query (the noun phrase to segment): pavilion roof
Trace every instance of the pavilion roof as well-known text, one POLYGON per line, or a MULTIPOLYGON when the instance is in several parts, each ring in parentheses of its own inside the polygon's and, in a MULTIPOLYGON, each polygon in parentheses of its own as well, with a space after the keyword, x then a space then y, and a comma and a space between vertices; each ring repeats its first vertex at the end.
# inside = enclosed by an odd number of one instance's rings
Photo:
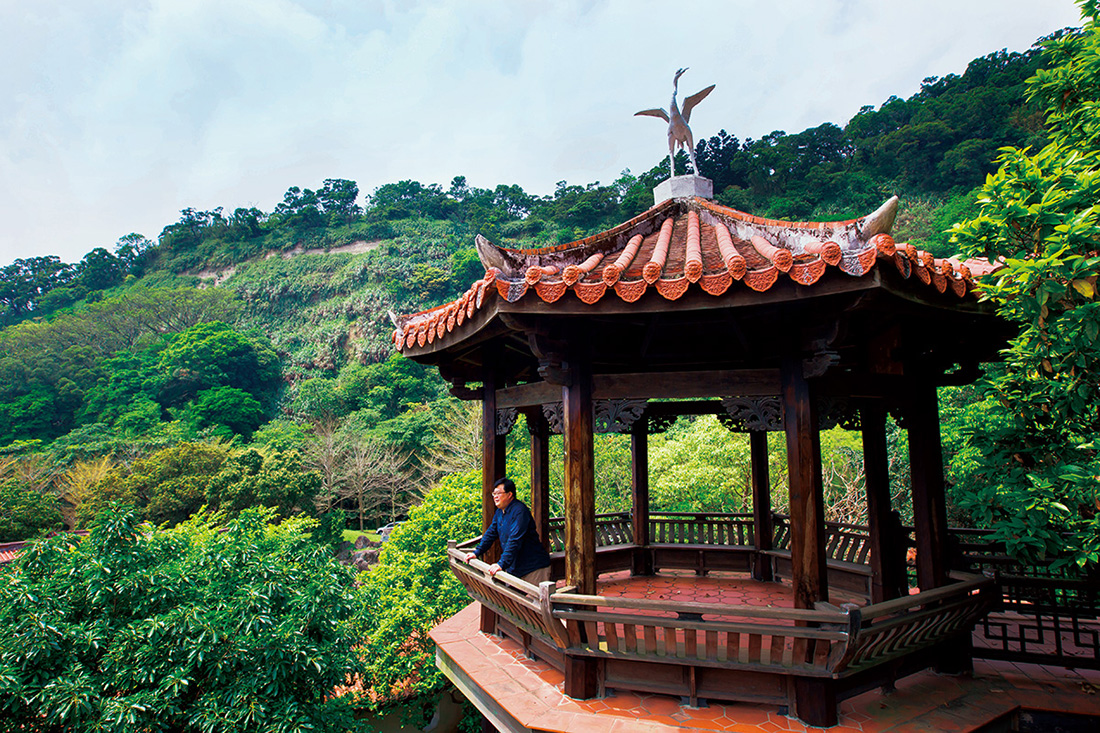
POLYGON ((509 310, 538 309, 566 305, 574 312, 578 301, 592 306, 610 297, 628 304, 638 303, 651 290, 667 301, 676 301, 695 288, 715 298, 728 297, 739 290, 766 292, 785 278, 810 291, 825 276, 834 271, 851 278, 864 278, 880 267, 894 269, 917 286, 971 300, 974 280, 998 268, 985 260, 936 257, 913 246, 895 242, 890 233, 899 204, 895 196, 875 211, 861 218, 834 222, 792 222, 753 216, 699 197, 668 199, 620 226, 571 243, 538 249, 510 249, 497 247, 478 235, 477 250, 487 272, 455 301, 397 319, 393 340, 401 352, 463 340, 477 313, 495 300, 510 304, 509 310))

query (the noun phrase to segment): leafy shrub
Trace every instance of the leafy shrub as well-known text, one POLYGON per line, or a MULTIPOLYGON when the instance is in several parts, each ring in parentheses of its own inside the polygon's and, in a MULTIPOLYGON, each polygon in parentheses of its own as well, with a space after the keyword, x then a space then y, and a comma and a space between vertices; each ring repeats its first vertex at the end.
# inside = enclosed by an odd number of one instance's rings
POLYGON ((407 522, 395 529, 381 551, 379 563, 363 576, 358 595, 362 608, 360 631, 364 639, 361 654, 363 685, 373 691, 375 702, 386 702, 431 692, 443 685, 443 676, 434 665, 434 644, 426 635, 433 625, 455 613, 471 602, 463 587, 449 570, 446 555, 447 540, 467 540, 481 532, 481 472, 471 471, 444 477, 427 495, 422 504, 411 511, 407 522))
POLYGON ((15 479, 0 481, 0 542, 14 542, 39 536, 51 530, 61 528, 61 518, 56 497, 34 491, 15 479))
POLYGON ((15 570, 0 577, 0 730, 272 732, 347 730, 350 722, 345 702, 329 697, 352 669, 353 654, 348 622, 354 610, 350 574, 309 536, 316 523, 298 518, 271 525, 271 510, 248 510, 221 532, 214 529, 224 517, 205 515, 167 532, 139 526, 133 512, 112 511, 104 514, 84 541, 65 535, 40 542, 20 559, 15 570))

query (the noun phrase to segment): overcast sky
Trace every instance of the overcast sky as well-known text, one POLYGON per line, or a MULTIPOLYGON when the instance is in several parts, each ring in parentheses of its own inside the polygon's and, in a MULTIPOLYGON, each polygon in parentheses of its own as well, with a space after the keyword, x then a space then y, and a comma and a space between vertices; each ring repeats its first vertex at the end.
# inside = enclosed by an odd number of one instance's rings
POLYGON ((724 129, 743 140, 777 130, 795 132, 829 121, 842 125, 862 106, 916 93, 923 78, 963 72, 969 60, 1002 49, 1025 51, 1038 37, 1080 21, 1072 0, 721 0, 671 3, 642 0, 499 1, 493 0, 0 0, 0 266, 20 257, 55 254, 70 262, 133 231, 153 238, 184 209, 253 206, 270 212, 289 186, 318 188, 325 178, 353 178, 365 194, 381 184, 408 178, 447 186, 456 174, 478 187, 517 183, 533 194, 552 193, 555 181, 611 183, 624 168, 642 173, 667 152, 664 123, 633 112, 668 105, 672 73, 680 66, 691 67, 681 80, 680 99, 714 82, 718 86, 691 116, 696 139, 724 129))

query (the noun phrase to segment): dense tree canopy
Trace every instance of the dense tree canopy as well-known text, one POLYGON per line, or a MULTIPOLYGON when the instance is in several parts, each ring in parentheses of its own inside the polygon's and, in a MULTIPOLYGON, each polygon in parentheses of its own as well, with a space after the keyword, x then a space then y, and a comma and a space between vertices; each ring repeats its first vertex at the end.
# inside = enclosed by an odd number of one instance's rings
POLYGON ((1100 304, 1096 287, 1100 269, 1100 211, 1100 32, 1094 3, 1083 4, 1090 16, 1084 28, 1050 40, 1046 46, 1054 64, 1028 81, 1032 97, 1044 110, 1053 141, 1037 151, 1017 148, 1003 150, 998 171, 988 179, 980 194, 980 215, 954 228, 954 240, 971 254, 999 259, 1005 267, 984 282, 983 293, 997 304, 999 312, 1021 328, 1005 353, 1005 362, 986 383, 986 403, 979 408, 990 418, 974 424, 969 437, 968 508, 1019 556, 1083 565, 1100 561, 1100 373, 1100 304))
POLYGON ((24 554, 14 572, 0 573, 0 731, 64 730, 193 731, 346 731, 354 726, 344 702, 330 694, 354 670, 349 621, 353 613, 352 576, 332 558, 330 549, 311 540, 312 520, 292 519, 273 526, 270 512, 252 508, 218 532, 223 516, 201 516, 168 532, 137 525, 134 514, 107 512, 82 542, 67 534, 44 542, 24 554))

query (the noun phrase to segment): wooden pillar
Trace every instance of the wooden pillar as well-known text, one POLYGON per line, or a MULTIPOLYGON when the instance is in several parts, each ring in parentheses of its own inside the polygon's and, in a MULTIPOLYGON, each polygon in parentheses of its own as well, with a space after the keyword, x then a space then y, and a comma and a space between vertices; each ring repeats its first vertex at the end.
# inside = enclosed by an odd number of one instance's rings
POLYGON ((787 441, 790 498, 791 556, 795 607, 812 609, 817 601, 828 601, 828 593, 824 545, 825 537, 820 446, 816 412, 811 396, 811 390, 802 373, 802 360, 797 358, 785 358, 781 366, 781 382, 784 424, 787 441))
MULTIPOLYGON (((487 355, 484 360, 482 403, 482 527, 483 533, 489 526, 496 511, 492 496, 493 483, 504 476, 505 447, 504 436, 496 435, 496 383, 494 370, 495 360, 487 355)), ((496 628, 496 614, 483 605, 481 611, 480 630, 485 633, 494 633, 496 628)), ((499 556, 499 550, 491 547, 482 558, 487 562, 494 562, 499 556)))
POLYGON ((587 359, 577 356, 570 356, 567 384, 563 386, 564 438, 565 569, 567 585, 576 586, 578 593, 594 595, 596 587, 595 556, 594 461, 592 386, 591 372, 587 359))
MULTIPOLYGON (((590 365, 585 356, 574 351, 570 356, 566 383, 562 388, 563 404, 565 539, 564 545, 566 584, 574 586, 579 594, 594 594, 596 589, 595 552, 594 461, 592 382, 590 365)), ((596 696, 599 688, 597 659, 565 654, 564 694, 576 699, 586 699, 596 696)), ((583 637, 587 632, 578 622, 571 619, 569 632, 583 637)), ((573 335, 572 344, 585 344, 587 340, 573 335)))
POLYGON ((880 400, 868 400, 860 405, 860 418, 862 434, 867 507, 869 530, 872 602, 876 603, 898 597, 904 576, 904 553, 896 537, 891 505, 886 434, 886 409, 880 400))
POLYGON ((543 546, 549 549, 549 425, 541 409, 536 407, 525 415, 530 436, 530 476, 532 507, 532 512, 538 534, 543 546))
POLYGON ((947 581, 947 565, 948 541, 943 464, 936 387, 929 382, 920 381, 909 389, 910 397, 907 413, 913 510, 917 550, 917 581, 921 591, 943 586, 947 581))
POLYGON ((753 500, 753 522, 755 546, 756 551, 753 570, 754 580, 769 581, 773 579, 771 561, 764 553, 772 549, 774 530, 773 526, 768 459, 767 432, 763 431, 750 431, 750 435, 751 479, 753 500))
POLYGON ((643 416, 636 421, 631 430, 631 477, 633 502, 632 519, 632 531, 635 548, 632 560, 632 574, 647 576, 654 574, 650 546, 648 444, 648 418, 643 416))

